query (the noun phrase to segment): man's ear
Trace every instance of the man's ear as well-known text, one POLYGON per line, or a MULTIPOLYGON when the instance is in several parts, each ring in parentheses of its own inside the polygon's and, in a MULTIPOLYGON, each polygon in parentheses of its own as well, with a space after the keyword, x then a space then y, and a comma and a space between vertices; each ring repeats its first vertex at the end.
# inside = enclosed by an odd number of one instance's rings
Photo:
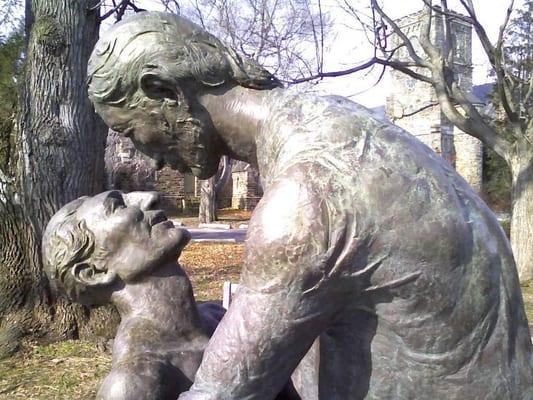
POLYGON ((85 263, 79 263, 74 265, 71 272, 76 282, 88 287, 105 286, 109 285, 116 280, 116 272, 98 270, 93 264, 85 263))
POLYGON ((169 99, 177 101, 178 99, 178 92, 175 83, 170 79, 157 71, 146 71, 141 73, 140 80, 140 86, 143 91, 149 98, 156 99, 169 99))

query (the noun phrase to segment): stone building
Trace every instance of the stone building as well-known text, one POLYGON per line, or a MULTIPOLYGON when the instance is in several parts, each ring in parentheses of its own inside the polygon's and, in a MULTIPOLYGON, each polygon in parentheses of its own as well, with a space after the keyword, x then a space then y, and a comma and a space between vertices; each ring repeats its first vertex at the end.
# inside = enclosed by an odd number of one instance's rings
POLYGON ((155 178, 153 184, 154 190, 163 194, 163 207, 167 210, 177 212, 183 212, 195 208, 195 204, 199 203, 199 181, 190 173, 184 174, 165 166, 163 169, 155 172, 155 178))
MULTIPOLYGON (((217 194, 217 208, 230 208, 244 210, 253 210, 262 196, 262 190, 259 181, 259 174, 257 170, 246 163, 238 161, 233 161, 232 172, 225 183, 217 194)), ((166 167, 161 170, 155 172, 155 178, 152 184, 153 190, 163 193, 163 197, 165 209, 176 211, 188 211, 195 210, 200 201, 201 185, 201 181, 189 172, 184 174, 166 167)))
MULTIPOLYGON (((482 174, 483 152, 482 145, 480 141, 468 135, 452 125, 441 112, 433 88, 428 84, 397 71, 392 71, 392 91, 387 99, 386 110, 387 116, 390 120, 408 131, 451 163, 456 169, 477 192, 481 191, 482 185, 482 174)), ((482 104, 473 96, 472 73, 472 26, 459 19, 454 19, 451 24, 453 43, 454 70, 459 84, 465 93, 470 94, 472 102, 482 104)), ((402 18, 396 21, 413 44, 418 54, 423 55, 418 40, 422 26, 422 12, 418 12, 402 18)), ((444 34, 441 16, 436 16, 432 24, 431 35, 431 41, 436 44, 443 43, 444 34)), ((407 51, 404 46, 399 52, 398 58, 401 62, 409 60, 407 51)), ((399 45, 399 39, 396 35, 393 42, 393 47, 399 45)))
POLYGON ((263 193, 258 171, 246 163, 239 161, 234 164, 232 172, 232 200, 231 207, 235 209, 249 210, 253 210, 259 201, 263 193))
MULTIPOLYGON (((155 190, 163 194, 163 202, 162 207, 167 211, 172 213, 194 211, 199 204, 201 182, 191 173, 183 174, 168 167, 156 171, 149 160, 137 151, 130 139, 121 137, 113 131, 109 131, 106 149, 106 163, 107 185, 108 189, 116 189, 128 192, 136 190, 155 190)), ((233 161, 232 173, 218 193, 217 198, 217 207, 222 208, 232 208, 244 210, 253 210, 262 195, 258 171, 245 162, 233 161)))

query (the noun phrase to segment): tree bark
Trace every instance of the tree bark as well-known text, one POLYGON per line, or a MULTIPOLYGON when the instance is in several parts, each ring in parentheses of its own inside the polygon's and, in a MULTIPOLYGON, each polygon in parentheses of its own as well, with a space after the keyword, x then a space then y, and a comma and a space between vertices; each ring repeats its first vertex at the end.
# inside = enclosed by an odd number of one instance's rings
POLYGON ((216 182, 216 177, 214 176, 206 180, 203 180, 201 184, 200 202, 199 211, 199 223, 210 223, 216 220, 216 194, 215 190, 216 182))
POLYGON ((88 319, 88 310, 53 299, 42 269, 40 244, 43 230, 50 217, 63 205, 79 196, 94 194, 103 190, 104 175, 103 170, 106 128, 96 115, 86 95, 86 69, 89 56, 98 37, 99 22, 97 10, 89 11, 95 1, 85 0, 27 0, 28 45, 25 63, 25 74, 19 113, 14 133, 15 145, 12 151, 9 171, 3 171, 4 184, 0 183, 0 218, 7 223, 0 226, 0 343, 7 340, 10 344, 7 349, 14 349, 19 338, 28 333, 49 334, 62 337, 76 337, 88 319))
POLYGON ((5 181, 0 184, 0 217, 3 221, 0 225, 0 317, 0 358, 10 355, 17 349, 18 341, 29 327, 32 319, 32 300, 31 280, 25 267, 27 265, 22 220, 21 206, 15 202, 5 181))
POLYGON ((533 150, 532 146, 527 143, 523 143, 515 142, 516 150, 515 157, 511 160, 512 180, 512 200, 511 233, 511 244, 521 282, 525 282, 533 279, 533 150))

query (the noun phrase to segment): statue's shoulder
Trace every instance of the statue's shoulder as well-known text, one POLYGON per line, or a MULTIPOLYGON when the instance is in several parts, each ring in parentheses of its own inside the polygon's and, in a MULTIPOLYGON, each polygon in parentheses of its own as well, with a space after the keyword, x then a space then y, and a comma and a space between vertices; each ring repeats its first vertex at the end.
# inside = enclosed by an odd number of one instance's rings
POLYGON ((368 108, 345 97, 337 95, 308 92, 290 92, 276 91, 269 99, 271 113, 269 129, 274 130, 279 130, 284 126, 293 126, 300 131, 312 136, 322 135, 322 139, 339 136, 339 132, 344 132, 347 137, 362 130, 372 132, 377 132, 383 129, 395 127, 383 114, 368 108))

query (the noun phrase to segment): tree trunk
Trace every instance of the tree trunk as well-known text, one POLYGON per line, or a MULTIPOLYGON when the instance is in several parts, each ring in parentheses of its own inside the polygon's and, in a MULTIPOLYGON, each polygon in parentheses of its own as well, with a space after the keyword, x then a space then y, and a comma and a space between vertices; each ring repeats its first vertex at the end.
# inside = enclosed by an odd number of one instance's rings
POLYGON ((77 336, 88 315, 88 310, 52 299, 42 270, 40 244, 43 230, 51 215, 63 205, 79 196, 95 194, 103 189, 103 169, 106 128, 96 115, 86 95, 86 69, 89 56, 98 37, 99 19, 96 11, 88 11, 96 2, 88 0, 27 0, 28 45, 18 122, 15 128, 15 145, 12 151, 9 171, 0 171, 0 218, 4 224, 0 228, 0 343, 9 341, 8 349, 15 348, 18 339, 26 333, 46 333, 66 337, 77 336))
POLYGON ((199 211, 199 223, 210 223, 216 220, 216 194, 215 190, 216 182, 216 177, 214 176, 206 180, 203 180, 201 184, 200 202, 199 211))
POLYGON ((216 175, 215 196, 219 197, 228 181, 231 175, 232 171, 233 160, 227 156, 223 156, 221 159, 221 164, 219 167, 219 171, 216 175))
POLYGON ((511 244, 518 270, 520 281, 523 282, 533 279, 533 147, 525 143, 516 143, 517 147, 516 157, 511 161, 512 179, 512 207, 511 228, 510 232, 511 236, 511 244))
POLYGON ((21 207, 14 200, 7 182, 0 182, 0 217, 2 221, 0 225, 0 352, 0 358, 10 355, 17 349, 18 341, 29 327, 32 317, 32 300, 31 280, 28 275, 24 240, 21 207))

